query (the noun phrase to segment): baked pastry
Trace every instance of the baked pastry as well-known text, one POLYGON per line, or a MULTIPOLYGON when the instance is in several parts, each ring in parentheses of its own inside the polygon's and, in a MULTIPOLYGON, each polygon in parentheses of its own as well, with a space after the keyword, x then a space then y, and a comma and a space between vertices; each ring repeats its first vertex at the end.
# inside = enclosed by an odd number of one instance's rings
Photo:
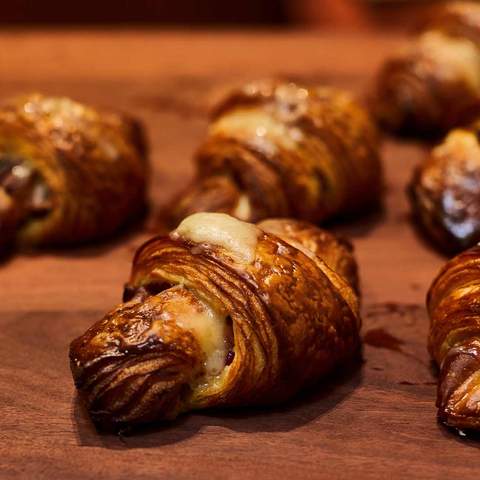
POLYGON ((266 219, 256 225, 263 231, 276 236, 302 251, 309 257, 313 253, 326 263, 329 268, 344 278, 357 294, 359 294, 359 283, 357 263, 353 254, 353 248, 350 242, 327 231, 304 221, 289 219, 266 219))
POLYGON ((472 246, 480 240, 480 121, 467 128, 452 130, 443 142, 432 150, 425 162, 416 168, 409 190, 411 202, 414 214, 423 230, 430 239, 442 249, 448 252, 459 251, 472 246))
POLYGON ((186 218, 169 236, 153 238, 136 252, 130 280, 125 290, 124 301, 70 345, 71 368, 74 380, 94 421, 103 428, 119 429, 155 420, 172 419, 182 412, 209 407, 272 404, 286 400, 301 389, 316 382, 336 366, 354 357, 358 351, 360 322, 358 295, 348 282, 356 282, 356 269, 351 250, 328 234, 294 220, 266 222, 257 226, 220 213, 199 213, 186 218))
POLYGON ((440 370, 437 399, 439 420, 448 425, 460 429, 480 429, 480 327, 479 316, 480 294, 480 247, 476 246, 458 255, 447 263, 433 283, 428 294, 427 304, 431 322, 430 326, 429 349, 440 370))
POLYGON ((2 244, 15 243, 21 246, 54 245, 64 245, 88 241, 110 235, 145 207, 145 184, 147 169, 145 146, 140 126, 132 120, 117 113, 100 111, 68 99, 33 94, 4 102, 0 107, 0 234, 2 244))
POLYGON ((377 132, 366 111, 346 92, 330 88, 308 88, 292 83, 269 80, 255 82, 233 91, 215 108, 207 137, 196 153, 197 174, 190 186, 169 206, 169 215, 175 225, 189 214, 202 211, 214 211, 226 213, 245 221, 254 222, 271 217, 291 217, 318 223, 335 215, 356 212, 378 204, 381 188, 381 167, 379 159, 377 132))
POLYGON ((395 55, 385 61, 378 74, 373 91, 372 107, 376 116, 385 127, 393 131, 419 135, 438 135, 453 127, 468 123, 479 110, 480 104, 480 4, 476 2, 450 2, 435 10, 422 31, 415 36, 409 44, 395 55))

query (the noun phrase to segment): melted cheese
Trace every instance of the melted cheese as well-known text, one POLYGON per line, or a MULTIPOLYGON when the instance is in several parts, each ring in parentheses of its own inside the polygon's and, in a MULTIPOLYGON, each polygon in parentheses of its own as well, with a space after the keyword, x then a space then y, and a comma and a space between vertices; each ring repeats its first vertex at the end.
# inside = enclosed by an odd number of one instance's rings
POLYGON ((225 366, 225 361, 228 350, 226 342, 226 322, 225 317, 203 303, 199 302, 195 311, 188 309, 178 312, 176 319, 177 325, 184 329, 192 331, 206 357, 205 366, 206 376, 214 376, 220 374, 225 366))
POLYGON ((260 230, 255 225, 238 220, 228 215, 220 213, 197 213, 185 218, 173 233, 172 231, 172 238, 179 237, 196 243, 219 246, 225 249, 237 260, 243 263, 252 263, 255 258, 256 247, 260 230))
MULTIPOLYGON (((463 78, 470 87, 480 93, 480 50, 473 42, 467 39, 448 36, 438 31, 429 31, 420 36, 418 46, 422 54, 436 63, 440 66, 446 65, 453 69, 453 74, 457 75, 463 78)), ((447 73, 443 67, 439 71, 447 73)))
POLYGON ((288 150, 292 150, 296 148, 298 143, 302 138, 302 133, 298 128, 292 127, 276 118, 275 116, 264 110, 258 109, 237 109, 220 117, 210 128, 211 133, 234 138, 251 145, 267 155, 273 155, 277 153, 277 146, 288 150))
POLYGON ((461 129, 457 129, 449 133, 444 142, 433 150, 433 156, 441 156, 449 154, 453 151, 457 157, 461 156, 464 158, 480 158, 480 146, 476 136, 473 132, 461 129))

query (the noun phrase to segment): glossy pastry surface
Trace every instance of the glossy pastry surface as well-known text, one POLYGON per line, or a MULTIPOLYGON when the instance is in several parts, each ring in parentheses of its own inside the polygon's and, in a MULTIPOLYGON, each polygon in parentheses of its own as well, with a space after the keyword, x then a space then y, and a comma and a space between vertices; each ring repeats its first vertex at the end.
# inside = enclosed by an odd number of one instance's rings
POLYGON ((339 215, 359 211, 379 204, 381 185, 381 167, 379 159, 377 132, 366 111, 346 92, 332 88, 306 87, 292 83, 269 80, 252 83, 232 92, 215 109, 206 140, 199 148, 196 157, 197 176, 187 189, 173 202, 169 213, 175 224, 190 214, 199 211, 214 211, 227 213, 245 221, 255 222, 265 218, 280 217, 291 217, 317 222, 339 215))
POLYGON ((437 245, 442 249, 449 252, 462 250, 472 246, 480 240, 480 123, 475 123, 468 128, 452 130, 443 142, 432 150, 425 162, 416 168, 409 190, 412 207, 416 218, 426 235, 437 245))
POLYGON ((256 226, 219 213, 200 213, 188 217, 169 236, 154 238, 139 249, 135 257, 130 280, 125 290, 124 302, 72 343, 70 349, 71 368, 75 382, 94 421, 102 427, 120 428, 157 420, 174 418, 181 412, 208 407, 271 404, 286 400, 303 388, 316 382, 336 366, 358 354, 360 320, 357 294, 348 281, 357 281, 351 249, 318 230, 295 221, 273 220, 256 226))
POLYGON ((476 2, 449 2, 434 10, 424 29, 411 42, 395 55, 385 61, 378 74, 374 88, 372 104, 375 115, 384 126, 393 131, 419 135, 438 135, 449 129, 466 123, 471 120, 480 105, 480 5, 476 2))
POLYGON ((147 170, 145 146, 140 126, 130 119, 117 113, 98 110, 66 98, 35 94, 6 101, 0 104, 0 226, 3 245, 10 243, 22 246, 43 245, 63 245, 83 242, 109 235, 142 210, 145 204, 145 186, 147 170))
POLYGON ((447 263, 433 283, 429 291, 427 304, 431 322, 430 326, 429 349, 440 370, 437 401, 439 419, 447 425, 460 429, 480 429, 480 262, 480 246, 475 246, 459 255, 447 263))
POLYGON ((321 258, 332 270, 344 278, 358 294, 359 288, 358 267, 353 252, 353 247, 349 242, 342 238, 336 236, 329 232, 304 221, 293 221, 290 219, 268 219, 257 224, 265 232, 275 235, 300 250, 308 256, 314 255, 321 258))

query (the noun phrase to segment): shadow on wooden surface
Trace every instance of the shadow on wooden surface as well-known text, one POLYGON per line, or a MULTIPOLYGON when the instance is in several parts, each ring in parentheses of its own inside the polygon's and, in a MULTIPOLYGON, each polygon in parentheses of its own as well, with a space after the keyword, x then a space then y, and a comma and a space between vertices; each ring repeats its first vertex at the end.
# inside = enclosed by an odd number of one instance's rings
POLYGON ((100 446, 113 449, 132 448, 156 448, 163 445, 181 442, 194 435, 200 434, 205 427, 215 426, 238 432, 250 433, 259 432, 289 432, 307 424, 325 414, 348 397, 362 382, 362 366, 361 362, 333 373, 326 379, 310 390, 301 394, 285 404, 271 407, 248 407, 242 408, 198 411, 182 415, 173 422, 164 422, 137 428, 128 432, 121 432, 117 435, 97 431, 91 421, 79 397, 75 395, 72 401, 72 421, 79 446, 100 446))

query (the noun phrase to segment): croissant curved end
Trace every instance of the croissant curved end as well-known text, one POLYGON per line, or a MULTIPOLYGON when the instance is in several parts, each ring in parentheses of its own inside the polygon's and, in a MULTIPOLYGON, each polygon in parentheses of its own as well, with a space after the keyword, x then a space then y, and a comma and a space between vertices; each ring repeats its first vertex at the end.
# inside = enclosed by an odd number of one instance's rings
POLYGON ((448 252, 456 252, 473 246, 480 238, 480 211, 477 200, 480 190, 480 177, 478 173, 480 164, 480 146, 476 132, 477 127, 473 125, 467 129, 455 129, 451 131, 442 143, 434 148, 426 159, 416 170, 409 187, 409 193, 413 212, 423 230, 439 247, 448 252))
POLYGON ((480 96, 480 79, 479 20, 480 10, 476 2, 447 2, 437 10, 433 12, 421 31, 394 56, 385 61, 377 77, 372 98, 373 109, 381 123, 389 129, 397 132, 418 135, 436 136, 440 132, 465 123, 475 117, 480 96))
POLYGON ((18 228, 29 219, 41 219, 50 213, 53 204, 52 193, 45 180, 27 159, 20 155, 9 152, 2 152, 2 147, 0 141, 0 248, 4 249, 10 246, 15 240, 18 228))
POLYGON ((480 275, 480 245, 461 253, 446 263, 433 282, 427 296, 427 306, 430 318, 429 350, 440 371, 437 395, 438 419, 446 425, 462 430, 480 430, 480 275))
POLYGON ((480 429, 480 339, 454 348, 447 355, 442 365, 437 399, 438 414, 439 420, 447 425, 461 430, 480 429))
POLYGON ((178 414, 182 400, 189 394, 189 384, 203 372, 203 353, 197 340, 191 332, 183 329, 175 319, 180 311, 196 314, 195 300, 184 288, 166 290, 162 294, 123 303, 71 344, 70 349, 71 368, 76 386, 82 392, 88 409, 94 422, 101 428, 116 430, 125 425, 132 425, 160 419, 173 418, 178 414))

